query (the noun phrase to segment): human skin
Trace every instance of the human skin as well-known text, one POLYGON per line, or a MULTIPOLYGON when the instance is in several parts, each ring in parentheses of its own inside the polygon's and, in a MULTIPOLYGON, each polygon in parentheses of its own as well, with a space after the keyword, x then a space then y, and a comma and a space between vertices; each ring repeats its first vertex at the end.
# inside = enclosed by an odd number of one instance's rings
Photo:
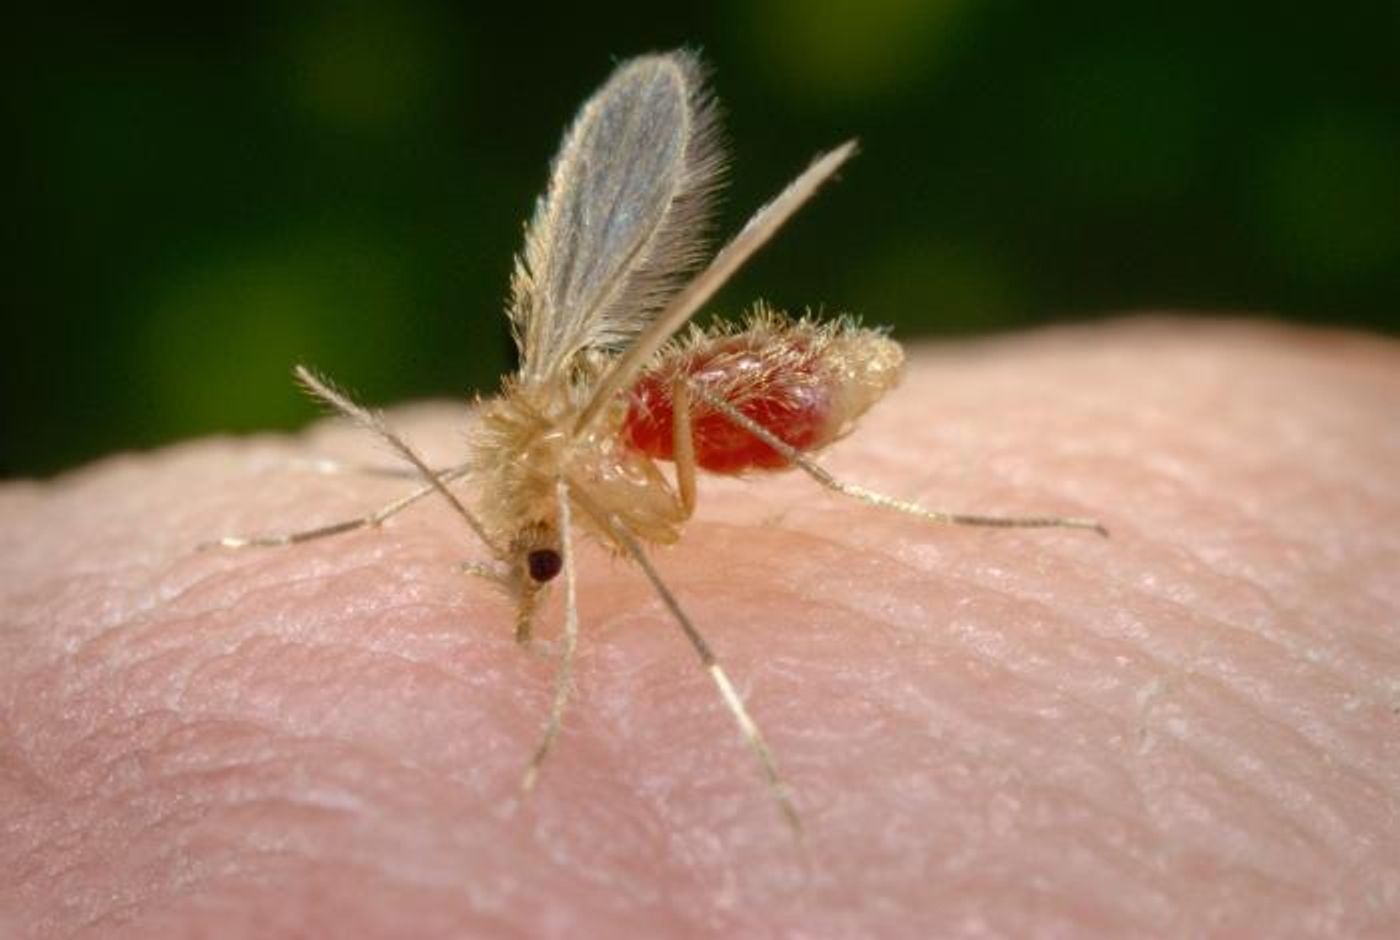
MULTIPOLYGON (((0 495, 0 929, 4 937, 1068 936, 1397 936, 1400 911, 1400 345, 1381 339, 1260 324, 1153 319, 914 349, 905 381, 822 459, 838 477, 945 509, 1097 516, 1113 534, 940 527, 826 493, 799 473, 701 480, 700 508, 679 545, 654 552, 657 566, 733 675, 791 784, 804 829, 790 833, 706 674, 636 567, 580 541, 578 688, 561 737, 531 796, 516 789, 550 702, 561 592, 544 606, 533 650, 515 645, 508 599, 458 566, 483 552, 441 503, 425 502, 381 527, 284 549, 195 551, 212 536, 307 527, 360 513, 402 493, 404 481, 313 473, 294 465, 310 455, 385 461, 360 432, 322 423, 302 435, 206 440, 101 462, 44 484, 8 484, 0 495)), ((441 465, 454 461, 469 409, 439 403, 390 412, 392 423, 441 465)))

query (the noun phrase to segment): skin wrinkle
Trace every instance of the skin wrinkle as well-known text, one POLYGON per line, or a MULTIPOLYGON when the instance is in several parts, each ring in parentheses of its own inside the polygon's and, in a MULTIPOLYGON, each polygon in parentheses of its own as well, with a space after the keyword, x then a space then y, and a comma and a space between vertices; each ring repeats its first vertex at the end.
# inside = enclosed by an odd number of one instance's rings
MULTIPOLYGON (((261 632, 244 638, 234 648, 219 655, 201 665, 191 677, 185 682, 176 699, 178 706, 189 708, 189 686, 200 685, 201 673, 218 669, 221 662, 232 661, 256 644, 269 640, 278 640, 273 635, 261 632)), ((460 681, 444 670, 436 670, 441 677, 451 683, 460 681)), ((334 653, 334 647, 323 642, 317 648, 328 653, 334 653)), ((107 732, 111 729, 99 728, 89 736, 93 739, 107 732)), ((348 689, 341 693, 339 700, 343 706, 350 693, 348 689)), ((128 665, 128 670, 145 664, 145 660, 139 660, 128 665)), ((285 649, 294 646, 306 648, 304 644, 281 644, 285 649)), ((333 712, 338 706, 327 706, 327 711, 333 712)), ((347 645, 340 645, 341 649, 349 650, 354 648, 347 645)), ((144 683, 137 682, 135 687, 140 687, 144 683)), ((437 669, 430 665, 429 669, 437 669)))
MULTIPOLYGON (((1343 667, 1323 662, 1310 654, 1314 648, 1304 641, 1294 639, 1289 631, 1269 629, 1269 624, 1282 618, 1278 615, 1290 612, 1267 601, 1267 590, 1261 587, 1249 585, 1261 598, 1265 598, 1267 607, 1276 616, 1257 618, 1253 626, 1245 626, 1217 615, 1202 615, 1199 611, 1193 612, 1193 618, 1199 620, 1203 619, 1212 626, 1237 632, 1244 636, 1274 645, 1282 652, 1294 658, 1308 662, 1310 668, 1324 670, 1327 677, 1339 685, 1347 685, 1356 680, 1343 674, 1343 667)), ((1139 589, 1139 593, 1178 607, 1184 612, 1193 610, 1189 604, 1167 595, 1139 589)), ((1365 666, 1360 660, 1349 664, 1353 672, 1365 666)), ((1231 581, 1232 586, 1241 586, 1239 581, 1231 581)), ((1205 570, 1210 566, 1202 564, 1200 569, 1205 570)))
MULTIPOLYGON (((1258 637, 1267 642, 1277 644, 1284 652, 1295 652, 1280 644, 1277 637, 1251 630, 1238 624, 1212 617, 1204 621, 1214 629, 1233 631, 1246 638, 1258 637)), ((1303 729, 1293 722, 1274 721, 1279 729, 1285 728, 1322 751, 1321 742, 1336 735, 1336 729, 1331 727, 1308 736, 1303 735, 1303 729)), ((1241 691, 1237 686, 1240 676, 1231 676, 1232 682, 1225 682, 1219 674, 1210 676, 1226 694, 1228 699, 1243 704, 1259 697, 1255 694, 1241 691)), ((1005 595, 1029 602, 1040 598, 1027 592, 1003 589, 1005 595)), ((1262 704, 1282 708, 1289 700, 1286 695, 1275 694, 1272 699, 1264 700, 1262 704)), ((1168 672, 1168 661, 1145 650, 1133 650, 1147 653, 1161 669, 1164 675, 1168 672)), ((1201 661, 1191 663, 1190 675, 1206 678, 1201 661)), ((1327 667, 1327 677, 1340 685, 1343 678, 1337 669, 1327 667)), ((974 579, 960 579, 960 583, 973 584, 983 588, 987 585, 974 579)), ((1263 689, 1271 687, 1265 679, 1254 684, 1253 689, 1263 689)), ((1379 782, 1362 777, 1376 789, 1383 792, 1383 787, 1379 782)), ((1360 769, 1350 765, 1343 766, 1360 774, 1360 769)), ((1182 606, 1168 599, 1174 606, 1182 606)), ((1193 619, 1202 620, 1198 614, 1193 619)))
MULTIPOLYGON (((189 786, 181 785, 182 781, 190 779, 209 779, 214 780, 227 774, 220 772, 212 772, 205 770, 197 773, 162 777, 162 784, 167 787, 177 788, 178 792, 187 793, 192 792, 189 786)), ((291 802, 284 799, 272 799, 250 795, 245 799, 239 802, 236 806, 241 809, 258 802, 285 804, 291 802)), ((275 765, 275 761, 265 761, 251 767, 255 772, 275 765)), ((173 821, 168 818, 159 821, 158 826, 168 825, 173 821)), ((108 797, 113 800, 121 798, 125 794, 113 794, 108 797)), ((224 808, 221 812, 227 812, 229 808, 224 808)), ((200 792, 196 788, 193 792, 200 792)))
MULTIPOLYGON (((189 610, 182 619, 190 624, 217 614, 222 621, 234 624, 240 623, 250 611, 257 611, 265 600, 283 595, 289 588, 299 592, 305 590, 309 596, 317 596, 340 585, 361 584, 364 575, 380 573, 377 566, 360 566, 330 580, 320 574, 297 578, 285 578, 281 584, 270 582, 251 588, 231 606, 208 606, 189 610)), ((406 604, 395 601, 390 606, 373 610, 379 621, 391 614, 414 610, 432 610, 435 606, 416 601, 406 604)), ((356 616, 355 611, 341 610, 335 616, 319 618, 337 625, 349 616, 356 616)), ((242 638, 239 643, 257 637, 271 637, 265 630, 242 638)), ((356 635, 363 646, 373 635, 356 635)), ((305 632, 308 636, 317 636, 323 631, 315 628, 305 632)), ((439 605, 436 609, 455 610, 451 605, 439 605)), ((167 631, 178 639, 180 631, 167 631)), ((390 597, 394 591, 386 589, 385 595, 390 597)), ((154 624, 158 630, 169 625, 154 624)), ((338 628, 332 628, 335 633, 346 632, 338 628)), ((124 637, 116 642, 126 642, 128 638, 124 637)))
MULTIPOLYGON (((1266 787, 1246 773, 1241 773, 1237 770, 1249 762, 1246 757, 1231 754, 1240 759, 1222 760, 1219 750, 1209 747, 1204 735, 1198 734, 1191 737, 1175 733, 1168 727, 1165 732, 1187 755, 1204 768, 1221 788, 1233 788, 1244 793, 1255 806, 1264 806, 1271 803, 1266 787)), ((1310 845, 1322 842, 1333 848, 1344 843, 1345 835, 1328 839, 1326 833, 1318 831, 1282 814, 1276 814, 1274 818, 1289 832, 1310 845)), ((1220 813, 1213 822, 1217 825, 1229 825, 1228 814, 1220 813)), ((1250 864, 1247 860, 1238 857, 1232 860, 1236 864, 1250 864)), ((1300 800, 1292 805, 1301 805, 1300 800)))
MULTIPOLYGON (((684 543, 657 562, 741 684, 798 791, 818 865, 805 884, 784 880, 785 845, 733 731, 637 573, 593 549, 581 561, 584 643, 576 708, 535 795, 507 819, 486 808, 506 795, 548 697, 549 658, 517 652, 503 628, 505 605, 450 572, 474 548, 436 509, 417 510, 383 529, 276 555, 188 556, 185 541, 160 532, 150 565, 97 567, 99 554, 120 560, 121 511, 101 507, 103 538, 78 552, 12 554, 0 529, 0 598, 42 606, 14 620, 0 687, 0 759, 58 773, 70 798, 117 774, 160 774, 144 813, 179 811, 131 847, 150 892, 93 932, 189 923, 176 912, 207 911, 235 924, 252 896, 273 907, 318 885, 320 915, 378 923, 365 906, 374 896, 413 898, 406 910, 442 924, 579 924, 750 932, 781 921, 844 937, 896 925, 942 936, 973 922, 1010 935, 1055 926, 1072 933, 1384 933, 1400 908, 1393 730, 1399 649, 1378 626, 1393 608, 1381 576, 1394 534, 1356 526, 1370 497, 1394 514, 1381 474, 1357 488, 1341 456, 1382 464, 1395 449, 1381 434, 1349 446, 1360 417, 1327 424, 1316 452, 1283 446, 1285 461, 1326 463, 1306 486, 1249 455, 1245 439, 1224 432, 1252 421, 1246 394, 1204 432, 1104 428, 1108 442, 1173 433, 1161 477, 1127 453, 1096 462, 1080 440, 1019 449, 1059 406, 1062 383, 1040 381, 1034 407, 1017 413, 999 384, 978 379, 1000 356, 994 343, 971 362, 939 356, 943 374, 919 371, 828 462, 838 475, 879 488, 997 509, 1070 504, 1107 515, 1115 537, 1106 543, 940 529, 928 531, 777 478, 701 488, 701 510, 684 543), (326 685, 263 701, 289 769, 245 759, 253 739, 228 744, 221 777, 200 783, 151 762, 151 751, 197 760, 219 733, 189 739, 129 711, 176 686, 152 648, 198 665, 212 652, 232 657, 231 692, 318 671, 326 685), (343 791, 374 813, 349 830, 329 818, 312 828, 296 861, 272 879, 198 874, 162 844, 218 836, 222 863, 250 872, 271 864, 236 821, 273 804, 253 804, 225 817, 217 785, 239 779, 239 758, 291 827, 299 800, 343 791), (955 416, 918 442, 931 467, 890 446, 901 394, 955 416), (56 604, 23 572, 51 567, 56 556, 89 570, 56 604), (354 873, 339 870, 328 854, 388 841, 354 873), (785 507, 777 529, 746 529, 751 507, 785 507), (309 716, 340 745, 286 734, 309 716), (194 786, 202 803, 161 808, 161 800, 194 786), (1298 499, 1316 503, 1299 514, 1269 514, 1298 499), (602 843, 575 837, 589 828, 614 834, 602 843), (1339 605, 1314 603, 1324 592, 1349 592, 1339 605), (444 864, 460 870, 419 891, 444 864), (38 718, 57 708, 65 717, 55 728, 38 718), (973 431, 992 423, 985 449, 973 431), (110 672, 114 652, 132 668, 110 672), (348 761, 350 777, 325 775, 348 761)), ((120 798, 75 807, 18 789, 0 772, 0 804, 46 809, 1 819, 0 864, 52 858, 54 823, 69 827, 66 885, 97 919, 119 898, 102 861, 140 787, 124 776, 120 798)), ((403 486, 354 480, 305 511, 240 506, 237 519, 265 529, 369 507, 403 486)), ((76 927, 60 884, 31 875, 21 902, 0 885, 0 911, 46 911, 51 933, 76 927)), ((1165 375, 1122 399, 1175 395, 1190 413, 1219 392, 1166 381, 1176 358, 1155 350, 1165 375)), ((1093 380, 1107 354, 1070 354, 1050 336, 1025 342, 1048 364, 1093 380)), ((1265 422, 1258 433, 1298 436, 1349 394, 1342 369, 1336 387, 1319 387, 1291 430, 1265 422)), ((201 537, 227 530, 228 509, 187 505, 178 524, 201 537)), ((238 713, 239 699, 222 693, 194 706, 199 723, 238 713)), ((49 499, 4 495, 2 504, 31 519, 49 499)), ((136 486, 156 463, 122 462, 123 486, 136 486)), ((1396 383, 1376 372, 1361 387, 1396 398, 1396 383)), ((1301 369, 1280 387, 1317 385, 1318 370, 1301 369)), ((91 504, 100 467, 73 484, 91 504)), ((325 478, 290 480, 313 495, 325 478)), ((1132 325, 1104 344, 1134 339, 1132 325)), ((197 446, 171 457, 198 462, 197 446)))
MULTIPOLYGON (((240 640, 231 650, 207 660, 193 670, 179 694, 181 705, 193 709, 191 689, 227 683, 241 689, 261 687, 270 672, 269 666, 280 666, 306 661, 306 657, 296 655, 312 649, 317 656, 308 664, 319 667, 317 671, 298 674, 297 685, 281 690, 294 698, 307 687, 316 688, 323 685, 327 674, 354 677, 358 673, 337 668, 336 659, 353 648, 345 644, 319 642, 313 647, 304 643, 283 641, 270 634, 256 634, 240 640)), ((318 725, 334 724, 334 717, 353 694, 353 685, 345 685, 328 700, 317 699, 318 725)), ((358 676, 361 682, 369 676, 362 673, 358 676)))
MULTIPOLYGON (((1245 781, 1238 776, 1232 776, 1224 772, 1224 769, 1217 765, 1217 771, 1237 785, 1245 787, 1258 796, 1264 796, 1257 787, 1252 785, 1246 785, 1245 781)), ((1330 840, 1331 844, 1330 848, 1336 849, 1339 846, 1345 846, 1355 835, 1348 832, 1330 840)), ((1245 703, 1249 696, 1245 695, 1239 695, 1227 684, 1219 684, 1219 688, 1223 688, 1227 696, 1233 696, 1238 703, 1245 703)), ((1240 630, 1240 632, 1247 632, 1247 630, 1234 623, 1227 623, 1223 621, 1215 621, 1216 625, 1226 626, 1226 628, 1240 630)), ((1279 728, 1288 728, 1289 731, 1296 731, 1296 728, 1288 726, 1280 721, 1273 721, 1273 726, 1279 728)), ((1176 737, 1177 742, 1190 749, 1190 742, 1182 737, 1176 737)), ((1318 836, 1317 832, 1307 832, 1300 828, 1298 828, 1299 835, 1318 836)), ((1372 784, 1372 789, 1378 790, 1378 792, 1383 793, 1379 786, 1364 777, 1364 782, 1372 784)), ((1029 679, 1029 675, 1024 672, 1011 671, 1020 678, 1025 679, 1029 679)), ((1029 595, 1024 593, 1012 593, 1012 597, 1029 598, 1029 595)), ((1084 699, 1080 699, 1076 696, 1071 700, 1076 700, 1081 705, 1088 705, 1084 699)), ((1196 755, 1205 762, 1205 755, 1197 750, 1196 755)), ((1316 741, 1306 741, 1306 744, 1312 745, 1316 745, 1316 741)), ((1313 795, 1305 792, 1305 797, 1309 797, 1313 795)), ((986 587, 986 584, 979 584, 979 587, 986 587)), ((1278 637, 1274 637, 1276 643, 1278 637)), ((1198 674, 1198 670, 1192 671, 1198 674)))
MULTIPOLYGON (((294 732, 297 738, 304 740, 323 739, 342 742, 350 746, 352 742, 338 735, 321 729, 345 726, 351 729, 355 729, 355 721, 343 722, 335 718, 349 699, 348 688, 336 696, 333 702, 320 705, 316 710, 322 717, 314 722, 317 731, 309 731, 306 723, 299 715, 294 732)), ((382 757, 390 763, 404 763, 401 757, 393 757, 383 747, 370 744, 362 737, 353 741, 353 746, 364 753, 382 757)), ((269 728, 274 728, 280 733, 285 734, 292 730, 292 723, 284 718, 273 724, 269 724, 269 728)), ((443 686, 450 688, 461 686, 461 680, 443 674, 443 686)), ((455 698, 450 690, 445 698, 455 698)), ((421 690, 421 684, 415 687, 421 690)))
MULTIPOLYGON (((1217 676, 1205 676, 1197 663, 1187 670, 1192 677, 1211 682, 1212 687, 1222 691, 1225 704, 1239 706, 1253 718, 1265 721, 1273 728, 1320 752, 1324 751, 1320 741, 1304 736, 1295 724, 1259 715, 1259 709, 1252 707, 1251 695, 1241 692, 1217 676)), ((1346 770, 1358 777, 1360 781, 1373 791, 1367 798, 1372 799, 1386 791, 1381 783, 1366 776, 1358 766, 1342 763, 1339 768, 1333 760, 1334 769, 1346 770)), ((1330 840, 1334 848, 1344 847, 1357 838, 1358 832, 1347 832, 1330 840)), ((1181 736, 1171 735, 1177 742, 1195 753, 1205 762, 1207 756, 1198 749, 1191 748, 1189 740, 1181 736)), ((1258 788, 1248 784, 1239 776, 1232 776, 1233 780, 1241 786, 1249 786, 1252 792, 1262 796, 1258 788)), ((1236 625, 1215 621, 1213 626, 1222 626, 1246 632, 1236 625)), ((1224 776, 1231 776, 1222 765, 1212 764, 1224 776)), ((1165 666, 1165 660, 1158 658, 1158 662, 1165 666)))
MULTIPOLYGON (((106 935, 106 931, 123 927, 143 912, 155 898, 147 897, 135 897, 112 909, 96 915, 82 926, 88 930, 95 930, 101 935, 106 935)), ((230 873, 226 868, 215 873, 203 876, 187 875, 175 887, 179 890, 166 892, 162 897, 176 897, 189 894, 204 886, 214 886, 226 883, 230 873)), ((264 864, 271 859, 292 859, 310 863, 319 861, 312 855, 296 856, 284 850, 272 850, 253 848, 244 852, 245 858, 243 865, 236 866, 235 870, 244 867, 251 869, 264 864)), ((394 880, 392 873, 388 874, 367 864, 357 866, 367 871, 374 870, 379 877, 394 880)), ((341 867, 357 867, 352 863, 341 861, 336 864, 341 867)))

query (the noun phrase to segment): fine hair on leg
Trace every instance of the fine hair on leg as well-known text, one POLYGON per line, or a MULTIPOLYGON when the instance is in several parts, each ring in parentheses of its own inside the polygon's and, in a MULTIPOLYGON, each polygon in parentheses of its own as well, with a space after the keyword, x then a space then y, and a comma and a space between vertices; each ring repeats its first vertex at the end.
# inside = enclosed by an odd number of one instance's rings
POLYGON ((685 520, 693 514, 697 501, 696 464, 691 416, 690 386, 688 380, 681 376, 674 381, 672 389, 673 443, 673 459, 676 467, 677 489, 680 504, 685 520))
POLYGON ((558 527, 560 535, 560 551, 565 590, 563 648, 560 653, 554 686, 554 693, 548 719, 542 736, 528 764, 521 781, 521 791, 528 792, 533 788, 538 778, 540 768, 561 730, 562 720, 572 691, 574 658, 578 639, 578 619, 575 566, 571 535, 571 514, 568 483, 561 479, 556 482, 556 498, 558 506, 558 527))
POLYGON ((638 564, 692 646, 732 715, 745 741, 760 763, 772 797, 785 821, 797 835, 801 833, 801 822, 789 795, 790 788, 778 769, 772 753, 759 727, 748 711, 741 696, 718 661, 709 645, 655 569, 637 538, 618 516, 605 510, 590 498, 584 490, 576 486, 572 489, 576 502, 594 521, 608 530, 638 564))
POLYGON ((360 406, 326 380, 319 377, 305 366, 297 365, 294 371, 298 380, 309 393, 384 441, 414 466, 425 481, 445 499, 497 558, 505 558, 501 549, 495 545, 482 525, 413 449, 389 428, 379 413, 360 406))
POLYGON ((838 480, 827 471, 726 401, 711 395, 699 388, 692 388, 695 396, 728 418, 731 422, 749 432, 826 488, 869 504, 894 510, 940 524, 1011 528, 1045 528, 1056 527, 1089 530, 1107 538, 1109 530, 1096 520, 1084 518, 1049 516, 1000 516, 931 510, 917 504, 838 480))
MULTIPOLYGON (((290 545, 345 533, 361 528, 377 526, 437 490, 437 485, 428 483, 370 513, 363 516, 309 529, 279 534, 243 537, 239 536, 228 536, 200 544, 199 549, 221 548, 272 547, 290 545)), ((443 483, 452 482, 467 475, 467 469, 464 464, 435 472, 434 476, 443 483)), ((414 471, 415 478, 419 475, 414 471)))
MULTIPOLYGON (((295 457, 289 460, 289 465, 292 469, 305 471, 327 476, 350 475, 376 477, 394 479, 421 479, 420 474, 416 468, 342 461, 334 458, 318 457, 301 458, 295 457)), ((434 474, 440 478, 454 470, 464 469, 464 465, 434 470, 434 474)))

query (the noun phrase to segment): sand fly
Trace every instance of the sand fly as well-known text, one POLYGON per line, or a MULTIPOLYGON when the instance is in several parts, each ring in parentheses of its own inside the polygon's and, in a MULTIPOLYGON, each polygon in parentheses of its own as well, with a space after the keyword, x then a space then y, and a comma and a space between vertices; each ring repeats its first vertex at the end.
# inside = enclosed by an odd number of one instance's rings
POLYGON ((765 738, 708 643, 651 563, 645 546, 674 544, 695 508, 697 471, 728 474, 796 468, 837 493, 937 523, 1014 527, 1068 527, 1104 531, 1092 520, 1055 517, 999 517, 934 511, 836 479, 808 456, 846 434, 859 416, 898 382, 904 354, 896 341, 847 317, 822 322, 757 306, 739 324, 686 328, 697 311, 857 150, 853 140, 820 155, 706 263, 706 232, 725 163, 718 139, 717 112, 698 58, 686 50, 625 60, 584 105, 565 135, 544 195, 538 200, 511 278, 508 318, 519 350, 519 371, 505 377, 496 397, 481 402, 462 464, 433 470, 382 419, 303 366, 294 371, 308 392, 388 443, 410 466, 422 485, 372 514, 313 529, 274 536, 227 537, 214 544, 231 548, 293 544, 378 524, 426 496, 438 494, 482 541, 492 560, 463 567, 498 584, 515 602, 514 637, 528 643, 542 589, 563 578, 563 633, 552 702, 539 742, 525 766, 522 787, 531 788, 560 728, 571 690, 578 624, 574 537, 579 530, 637 564, 695 651, 765 775, 769 791, 786 820, 796 829, 797 812, 765 738))

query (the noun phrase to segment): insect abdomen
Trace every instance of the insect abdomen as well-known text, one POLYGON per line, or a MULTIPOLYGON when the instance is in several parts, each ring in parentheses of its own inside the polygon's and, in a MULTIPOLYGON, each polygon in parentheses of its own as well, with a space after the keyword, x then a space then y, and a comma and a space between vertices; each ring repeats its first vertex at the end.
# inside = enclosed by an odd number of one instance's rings
POLYGON ((822 324, 805 319, 795 321, 760 307, 740 331, 692 332, 688 338, 666 352, 634 385, 623 432, 630 445, 655 459, 674 459, 674 410, 671 392, 678 376, 683 376, 692 384, 691 423, 697 465, 709 471, 724 474, 787 468, 789 460, 705 402, 697 392, 723 400, 801 453, 817 450, 846 433, 853 421, 897 381, 903 354, 898 345, 878 331, 863 329, 844 319, 822 324))

